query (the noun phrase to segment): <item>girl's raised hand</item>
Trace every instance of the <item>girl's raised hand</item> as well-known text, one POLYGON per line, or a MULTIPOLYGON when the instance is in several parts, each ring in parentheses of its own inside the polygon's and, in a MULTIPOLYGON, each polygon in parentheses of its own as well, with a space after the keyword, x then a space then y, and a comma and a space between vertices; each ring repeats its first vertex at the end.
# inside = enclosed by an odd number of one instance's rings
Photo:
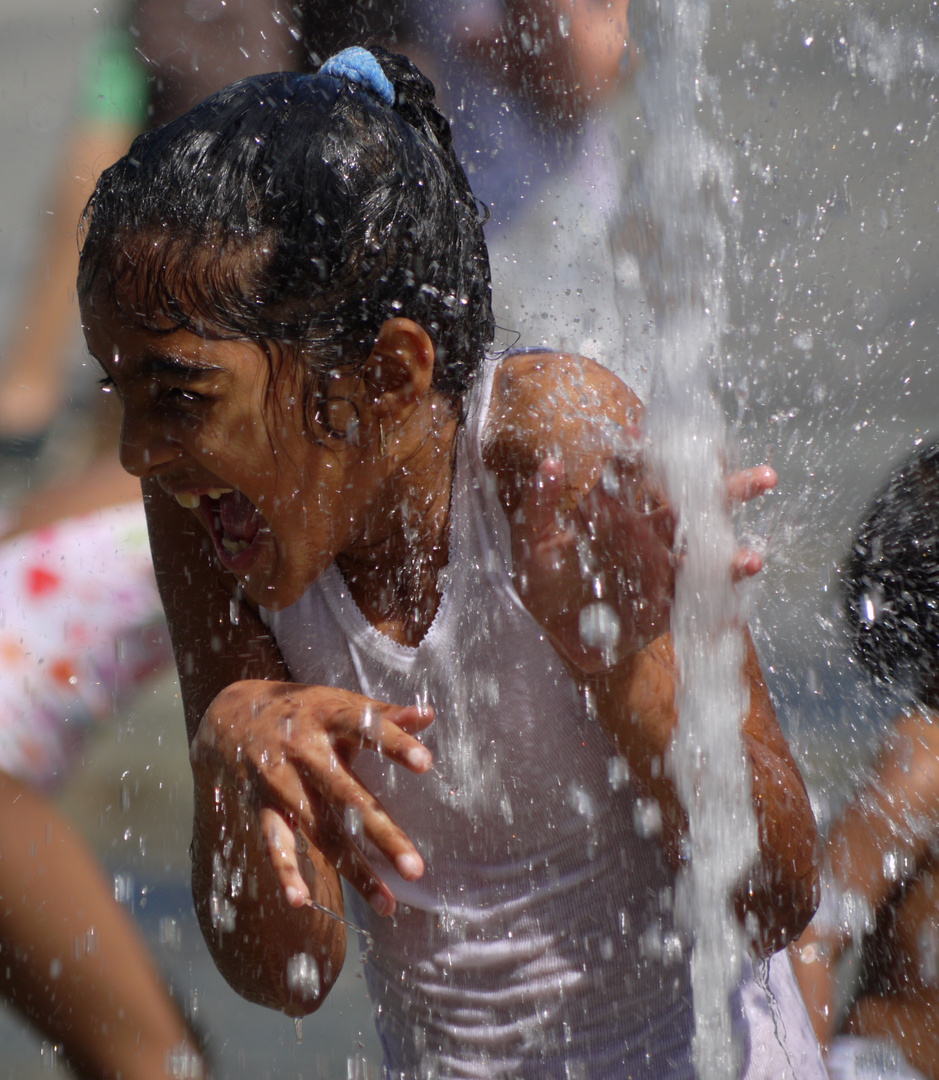
MULTIPOLYGON (((637 455, 609 461, 599 482, 574 506, 565 489, 565 467, 558 458, 546 458, 536 471, 512 518, 513 563, 517 589, 527 608, 550 635, 556 648, 572 667, 585 677, 604 673, 638 652, 667 628, 678 558, 675 552, 675 516, 660 494, 646 482, 637 455)), ((730 474, 726 487, 729 504, 746 501, 770 490, 776 483, 776 473, 766 465, 730 474)), ((759 554, 743 548, 736 553, 729 571, 736 582, 759 572, 763 564, 759 554)))
MULTIPOLYGON (((779 478, 774 469, 768 465, 761 465, 729 474, 726 480, 726 490, 729 507, 732 510, 735 505, 752 500, 769 492, 775 488, 779 478)), ((730 568, 733 581, 737 582, 756 575, 762 570, 763 561, 759 553, 747 548, 739 548, 735 555, 730 568)))
POLYGON ((308 845, 317 849, 381 915, 392 915, 396 903, 390 890, 373 869, 352 835, 351 822, 392 864, 404 879, 418 879, 425 869, 421 856, 373 795, 357 780, 350 767, 360 749, 380 753, 419 775, 432 766, 431 753, 411 734, 424 729, 434 720, 431 708, 390 705, 341 689, 261 680, 247 680, 229 685, 212 701, 193 739, 190 753, 196 784, 231 786, 256 814, 271 864, 290 905, 298 907, 311 902, 311 893, 303 872, 310 862, 303 858, 308 845))

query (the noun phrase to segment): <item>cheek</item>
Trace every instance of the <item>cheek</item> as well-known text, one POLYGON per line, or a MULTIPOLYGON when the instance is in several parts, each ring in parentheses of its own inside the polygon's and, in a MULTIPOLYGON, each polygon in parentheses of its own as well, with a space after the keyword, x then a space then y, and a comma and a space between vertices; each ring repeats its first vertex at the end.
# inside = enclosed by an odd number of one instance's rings
POLYGON ((213 416, 193 423, 188 433, 187 439, 193 453, 207 462, 211 461, 225 467, 227 471, 238 471, 249 475, 270 470, 270 462, 273 457, 273 451, 267 439, 265 430, 257 430, 255 425, 237 416, 231 419, 221 416, 213 416))
POLYGON ((277 479, 276 494, 269 498, 273 513, 275 500, 284 520, 290 522, 305 539, 330 547, 336 537, 344 534, 349 522, 355 519, 354 493, 347 490, 342 482, 340 470, 334 465, 304 470, 302 474, 291 470, 280 471, 277 479))

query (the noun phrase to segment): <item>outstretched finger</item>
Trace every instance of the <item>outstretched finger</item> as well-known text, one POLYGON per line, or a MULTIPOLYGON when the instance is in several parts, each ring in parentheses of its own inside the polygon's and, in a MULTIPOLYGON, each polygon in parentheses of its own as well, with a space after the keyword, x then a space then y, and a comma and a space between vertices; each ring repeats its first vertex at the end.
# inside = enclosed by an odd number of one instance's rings
POLYGON ((675 541, 675 518, 670 506, 665 505, 644 515, 649 529, 666 548, 671 549, 675 541))
POLYGON ((344 744, 353 752, 349 757, 349 761, 360 748, 372 750, 420 775, 430 769, 433 763, 432 753, 411 733, 423 730, 433 721, 434 711, 430 706, 420 705, 404 707, 376 706, 370 703, 359 709, 338 713, 333 717, 332 742, 334 747, 344 744))
POLYGON ((387 718, 403 730, 409 733, 423 731, 433 722, 435 715, 433 707, 427 704, 420 703, 410 706, 396 706, 387 718))
MULTIPOLYGON (((399 827, 380 802, 339 759, 335 759, 332 767, 324 771, 314 769, 304 770, 302 766, 298 784, 305 784, 317 804, 311 807, 309 799, 295 798, 288 804, 300 807, 299 824, 323 847, 321 841, 341 838, 343 844, 365 837, 393 865, 400 876, 407 880, 417 880, 424 872, 423 860, 405 832, 399 827)), ((337 869, 344 873, 343 868, 336 863, 337 869)))
POLYGON ((728 500, 731 504, 748 501, 764 494, 775 488, 778 482, 778 476, 773 468, 767 465, 763 465, 738 471, 729 475, 726 480, 726 491, 728 500))
MULTIPOLYGON (((282 814, 270 808, 264 808, 259 815, 262 833, 269 860, 288 903, 295 908, 314 903, 301 863, 309 846, 304 829, 295 829, 282 814)), ((350 838, 343 827, 332 822, 331 827, 317 828, 308 822, 307 829, 317 837, 316 846, 322 853, 381 916, 394 914, 396 903, 393 893, 374 870, 364 855, 350 838)))
MULTIPOLYGON (((350 834, 335 809, 327 805, 323 810, 323 820, 317 836, 318 846, 327 859, 348 882, 370 905, 381 916, 392 916, 397 905, 393 893, 350 834)), ((406 855, 412 868, 407 877, 419 876, 412 872, 418 867, 423 874, 423 861, 404 839, 413 854, 406 855)))
POLYGON ((280 813, 270 808, 264 808, 258 813, 262 835, 269 860, 288 903, 294 907, 302 906, 310 897, 309 888, 300 871, 298 854, 294 830, 280 813))
POLYGON ((738 582, 759 574, 763 567, 763 559, 760 554, 750 549, 739 549, 735 555, 731 565, 731 574, 733 582, 738 582))

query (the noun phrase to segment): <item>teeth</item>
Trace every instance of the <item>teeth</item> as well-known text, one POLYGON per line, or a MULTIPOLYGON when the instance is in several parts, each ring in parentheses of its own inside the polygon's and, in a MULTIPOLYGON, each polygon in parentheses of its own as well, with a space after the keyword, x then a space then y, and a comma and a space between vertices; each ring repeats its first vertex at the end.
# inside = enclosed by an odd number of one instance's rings
POLYGON ((224 549, 229 553, 234 555, 246 550, 249 546, 248 542, 241 540, 234 540, 227 538, 222 538, 221 543, 224 549))
POLYGON ((223 495, 226 494, 231 493, 234 489, 226 488, 209 488, 206 493, 210 499, 217 500, 223 495))
POLYGON ((175 493, 175 498, 179 505, 189 510, 193 510, 200 506, 200 496, 190 492, 175 493))

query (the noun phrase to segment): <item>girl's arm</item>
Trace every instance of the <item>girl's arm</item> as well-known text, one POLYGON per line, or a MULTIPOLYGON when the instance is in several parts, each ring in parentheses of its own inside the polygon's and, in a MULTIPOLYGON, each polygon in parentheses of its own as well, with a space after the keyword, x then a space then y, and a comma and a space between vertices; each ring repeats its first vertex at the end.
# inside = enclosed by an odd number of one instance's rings
MULTIPOLYGON (((746 651, 742 677, 749 693, 749 708, 742 722, 741 735, 751 774, 751 794, 757 820, 760 857, 733 899, 740 922, 748 925, 748 916, 755 916, 758 931, 750 941, 757 955, 767 956, 801 934, 816 908, 818 883, 816 826, 804 784, 778 724, 750 634, 745 631, 746 651)), ((677 719, 675 696, 677 672, 671 634, 664 634, 632 659, 609 673, 587 681, 597 697, 599 717, 608 735, 627 760, 640 794, 657 799, 662 812, 664 846, 672 862, 677 865, 687 818, 665 766, 677 719)))
POLYGON ((400 708, 335 689, 293 685, 276 645, 254 609, 235 597, 235 583, 218 567, 199 522, 154 483, 143 482, 155 569, 179 669, 194 780, 193 897, 200 925, 217 966, 235 990, 248 999, 298 1015, 316 1010, 340 972, 347 942, 338 869, 381 912, 391 914, 395 901, 344 832, 344 810, 353 805, 361 815, 364 830, 407 877, 418 877, 424 868, 412 844, 350 773, 351 759, 360 748, 377 750, 419 773, 430 766, 429 753, 404 730, 425 727, 431 717, 414 707, 400 708))
POLYGON ((114 901, 113 888, 73 825, 61 816, 52 803, 12 776, 0 771, 0 995, 19 1009, 51 1042, 61 1044, 76 1074, 85 1077, 122 1077, 126 1080, 155 1080, 167 1077, 167 1061, 173 1056, 186 1060, 188 1076, 206 1075, 197 1041, 160 979, 158 971, 129 913, 114 901))
MULTIPOLYGON (((686 823, 685 812, 663 767, 677 719, 674 702, 676 670, 668 623, 673 584, 673 517, 644 469, 638 426, 641 416, 640 402, 611 372, 581 358, 539 354, 507 358, 497 376, 485 459, 495 473, 512 526, 516 584, 525 605, 546 630, 576 676, 594 689, 604 729, 629 761, 639 787, 660 801, 666 848, 675 857, 686 823), (584 642, 580 615, 599 595, 616 616, 616 631, 584 642)), ((815 824, 805 789, 778 723, 748 634, 743 677, 749 691, 749 709, 741 725, 752 776, 752 792, 759 825, 760 860, 736 900, 741 917, 752 911, 759 920, 758 952, 771 951, 802 931, 814 908, 817 884, 815 824)), ((748 498, 770 488, 776 480, 770 469, 757 469, 731 477, 727 487, 736 498, 748 498)), ((731 570, 738 578, 758 571, 760 561, 742 551, 731 570)))
MULTIPOLYGON (((256 613, 234 599, 234 581, 229 585, 208 548, 209 542, 195 518, 155 484, 144 482, 143 487, 155 570, 175 652, 191 752, 194 785, 193 862, 192 885, 195 908, 205 939, 218 969, 238 993, 252 1001, 299 1014, 310 1012, 321 1000, 310 1001, 301 986, 288 985, 288 965, 293 957, 313 951, 322 975, 322 997, 341 970, 345 952, 345 926, 314 908, 291 908, 273 870, 249 794, 213 760, 202 736, 202 720, 212 707, 219 713, 234 697, 250 709, 250 692, 244 680, 287 680, 287 670, 274 643, 256 613)), ((342 914, 341 890, 336 872, 315 849, 309 853, 315 872, 314 898, 325 907, 342 914)))

